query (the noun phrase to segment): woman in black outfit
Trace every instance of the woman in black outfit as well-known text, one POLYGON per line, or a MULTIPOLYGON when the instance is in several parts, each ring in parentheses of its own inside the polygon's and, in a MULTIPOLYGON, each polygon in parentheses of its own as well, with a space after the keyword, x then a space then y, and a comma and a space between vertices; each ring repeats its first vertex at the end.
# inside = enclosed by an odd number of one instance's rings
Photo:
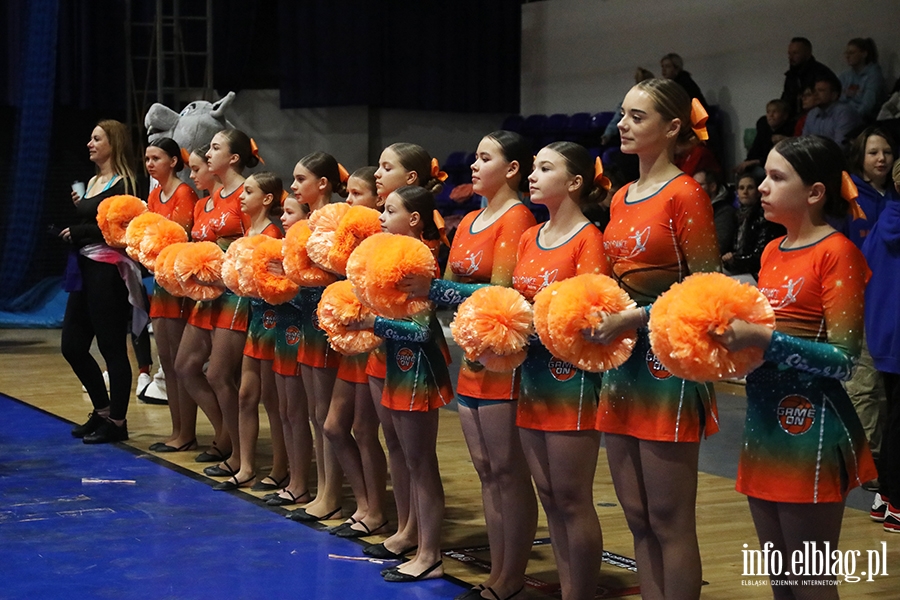
POLYGON ((144 292, 133 286, 140 285, 140 269, 122 250, 111 248, 105 242, 97 222, 97 208, 101 201, 115 195, 136 194, 135 175, 129 164, 130 144, 127 128, 117 120, 103 120, 94 128, 88 146, 91 161, 96 164, 96 174, 88 183, 84 198, 72 193, 76 216, 73 224, 59 233, 62 239, 71 243, 77 255, 77 274, 67 273, 66 281, 76 281, 71 287, 63 323, 61 346, 62 353, 88 393, 94 408, 87 422, 72 429, 72 435, 90 444, 128 440, 126 413, 132 385, 132 372, 126 348, 129 321, 134 317, 133 327, 139 332, 146 320, 146 308, 143 304, 144 292), (109 374, 109 390, 108 394, 101 369, 89 351, 95 337, 109 374), (140 307, 134 312, 129 301, 129 288, 140 307))

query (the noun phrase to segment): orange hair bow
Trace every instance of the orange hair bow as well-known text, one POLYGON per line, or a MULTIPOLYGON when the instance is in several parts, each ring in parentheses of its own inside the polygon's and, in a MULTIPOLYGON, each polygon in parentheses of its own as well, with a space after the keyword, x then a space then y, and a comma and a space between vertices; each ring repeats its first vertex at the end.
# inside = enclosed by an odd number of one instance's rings
POLYGON ((180 156, 184 164, 190 163, 189 162, 190 154, 184 147, 180 148, 180 156))
POLYGON ((599 156, 595 158, 594 171, 594 177, 593 181, 595 185, 604 189, 605 191, 609 191, 611 187, 611 181, 604 175, 602 162, 599 156))
POLYGON ((346 169, 342 164, 338 163, 339 178, 342 183, 346 183, 349 179, 349 173, 346 169))
POLYGON ((841 196, 850 204, 850 210, 853 220, 865 219, 866 215, 857 201, 859 193, 856 185, 847 171, 842 171, 841 196))
POLYGON ((430 174, 432 178, 435 178, 442 182, 446 181, 448 177, 447 173, 440 170, 439 164, 436 158, 432 158, 431 165, 431 172, 430 174))
POLYGON ((708 118, 708 113, 701 103, 697 98, 693 98, 691 105, 691 125, 695 134, 701 141, 705 141, 709 139, 709 137, 706 125, 708 118))
POLYGON ((259 150, 257 145, 254 139, 250 137, 251 154, 258 159, 260 163, 265 164, 265 162, 259 154, 259 150))
POLYGON ((433 212, 433 219, 436 226, 439 232, 441 242, 450 247, 451 245, 446 235, 446 229, 445 222, 442 216, 436 208, 433 212))
POLYGON ((283 190, 282 191, 280 199, 280 205, 282 205, 283 207, 284 202, 288 197, 289 195, 287 191, 283 190))

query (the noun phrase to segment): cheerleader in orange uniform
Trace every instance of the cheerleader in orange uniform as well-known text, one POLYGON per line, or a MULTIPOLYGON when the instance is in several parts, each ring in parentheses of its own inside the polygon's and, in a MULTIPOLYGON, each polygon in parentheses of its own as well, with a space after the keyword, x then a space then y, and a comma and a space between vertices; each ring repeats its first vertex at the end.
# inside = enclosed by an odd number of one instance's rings
MULTIPOLYGON (((418 531, 416 556, 408 562, 381 572, 387 582, 406 583, 439 577, 443 575, 440 545, 440 536, 444 510, 444 495, 437 458, 436 447, 439 416, 437 409, 451 402, 453 393, 447 366, 446 343, 432 308, 402 320, 395 320, 372 316, 360 323, 362 328, 374 328, 375 334, 385 339, 385 353, 388 358, 381 404, 389 410, 407 462, 412 490, 412 508, 415 512, 418 531)), ((409 236, 439 245, 442 235, 434 218, 436 211, 433 195, 420 186, 404 186, 387 196, 381 218, 382 230, 393 234, 409 236)))
MULTIPOLYGON (((593 503, 592 487, 600 440, 594 424, 601 376, 583 371, 553 356, 534 335, 523 367, 516 419, 525 456, 548 520, 563 598, 567 600, 594 598, 602 551, 602 533, 593 503)), ((581 274, 592 273, 609 274, 609 266, 603 251, 603 234, 582 214, 582 205, 601 201, 605 195, 603 187, 596 185, 594 163, 585 148, 570 142, 555 142, 542 149, 535 158, 533 171, 529 177, 531 201, 548 207, 549 222, 529 228, 520 238, 512 284, 529 302, 545 286, 581 274)))
MULTIPOLYGON (((329 347, 325 332, 319 327, 315 311, 325 287, 301 287, 299 295, 303 312, 301 344, 297 354, 301 376, 307 397, 313 403, 309 406, 310 418, 314 426, 317 475, 317 494, 314 500, 304 507, 292 512, 291 519, 306 522, 333 518, 341 512, 342 485, 341 468, 330 442, 324 436, 324 426, 340 360, 340 354, 329 347)), ((342 179, 338 163, 334 157, 324 152, 314 152, 300 159, 294 168, 291 189, 297 201, 308 206, 311 214, 317 209, 330 203, 333 193, 346 197, 346 181, 342 179)))
MULTIPOLYGON (((172 433, 165 441, 152 444, 149 450, 157 452, 171 452, 193 450, 196 446, 196 405, 191 401, 182 402, 182 395, 175 368, 175 359, 190 310, 190 300, 173 296, 155 283, 151 298, 150 312, 160 360, 166 379, 166 392, 172 424, 172 433)), ((188 233, 192 229, 194 207, 197 201, 197 196, 190 186, 180 181, 176 174, 186 167, 181 149, 172 138, 161 138, 149 143, 145 155, 145 163, 148 174, 159 182, 159 186, 150 191, 147 202, 150 211, 162 215, 184 227, 188 233)))
MULTIPOLYGON (((391 412, 381 402, 387 367, 385 349, 383 345, 370 353, 366 369, 372 397, 381 424, 387 448, 391 479, 397 514, 397 531, 381 543, 368 546, 363 551, 368 555, 382 559, 395 559, 414 550, 418 539, 418 528, 415 512, 412 508, 412 489, 406 457, 395 428, 391 412)), ((379 158, 378 168, 374 175, 379 207, 383 207, 387 197, 399 188, 409 185, 422 186, 433 195, 440 192, 442 184, 438 177, 440 173, 437 163, 424 148, 416 144, 400 142, 385 148, 379 158)))
MULTIPOLYGON (((259 404, 261 400, 269 419, 272 443, 273 461, 271 472, 253 486, 253 491, 267 491, 281 489, 287 480, 287 461, 284 434, 279 411, 277 391, 272 366, 275 354, 276 332, 275 307, 257 298, 251 298, 247 337, 243 353, 238 401, 239 415, 239 442, 234 450, 239 453, 240 465, 237 473, 212 489, 219 491, 227 491, 246 486, 255 479, 256 448, 259 434, 259 404)), ((283 231, 276 219, 280 211, 283 192, 281 179, 270 172, 259 172, 245 179, 240 199, 241 210, 251 221, 245 235, 250 236, 260 234, 279 239, 283 238, 283 231)))
MULTIPOLYGON (((304 316, 302 311, 301 292, 293 299, 275 307, 276 319, 275 353, 272 368, 274 373, 279 402, 280 413, 290 475, 288 483, 282 489, 263 496, 269 506, 289 506, 309 500, 308 482, 313 453, 313 441, 307 395, 300 374, 300 368, 297 361, 299 349, 302 343, 302 327, 304 316)), ((281 222, 285 231, 308 216, 308 205, 302 204, 292 195, 284 198, 281 222)), ((279 274, 283 274, 283 266, 279 265, 279 274)))
MULTIPOLYGON (((387 462, 378 434, 379 421, 373 405, 366 368, 369 352, 351 356, 342 356, 324 429, 336 453, 357 502, 356 510, 348 520, 330 531, 340 537, 357 538, 379 533, 388 525, 385 515, 387 462)), ((363 167, 350 175, 347 181, 347 204, 375 209, 379 205, 375 185, 375 167, 363 167)))
MULTIPOLYGON (((238 386, 237 377, 246 335, 249 301, 227 291, 218 299, 211 302, 197 302, 192 310, 178 353, 176 371, 188 392, 212 423, 215 435, 211 449, 198 455, 197 462, 221 462, 204 470, 206 475, 227 477, 236 474, 239 457, 235 457, 235 467, 228 463, 233 443, 238 443, 238 386), (209 364, 205 375, 202 368, 208 359, 209 364)), ((246 167, 252 168, 260 162, 254 143, 245 133, 237 130, 223 130, 214 136, 206 155, 208 170, 221 184, 207 201, 196 203, 191 237, 193 241, 214 241, 224 248, 247 231, 249 221, 239 208, 244 178, 241 174, 246 167)))
POLYGON ((598 429, 606 434, 607 456, 616 492, 633 535, 641 591, 644 598, 698 598, 702 579, 695 515, 699 446, 700 438, 718 430, 712 386, 684 381, 666 371, 651 352, 645 326, 650 304, 670 286, 691 274, 721 269, 710 200, 692 178, 680 172, 672 160, 676 143, 692 139, 692 102, 682 88, 670 80, 654 79, 638 83, 624 98, 620 126, 622 151, 639 156, 640 179, 620 189, 611 202, 611 220, 605 232, 605 247, 615 278, 640 307, 609 316, 588 339, 607 344, 626 329, 638 329, 638 342, 628 362, 605 374, 598 412, 598 429))
MULTIPOLYGON (((826 218, 843 219, 849 204, 842 196, 843 154, 832 140, 815 136, 783 140, 770 152, 765 167, 767 176, 760 188, 766 219, 786 226, 788 236, 771 241, 763 253, 758 287, 768 298, 776 314, 776 330, 737 321, 718 339, 733 350, 754 345, 765 350, 765 364, 747 377, 747 414, 736 488, 747 496, 761 546, 771 543, 785 558, 809 545, 838 547, 845 499, 849 490, 877 476, 864 431, 852 404, 840 382, 849 379, 862 345, 864 292, 870 273, 861 251, 828 224, 826 218)), ((833 582, 834 576, 792 574, 798 585, 771 587, 775 598, 838 598, 836 585, 809 586, 811 582, 833 582)), ((850 186, 844 186, 844 195, 853 198, 850 186)))
MULTIPOLYGON (((460 368, 456 391, 460 421, 473 463, 481 481, 485 517, 491 554, 491 572, 488 579, 459 597, 475 599, 487 588, 502 599, 508 597, 524 586, 524 574, 536 530, 537 504, 516 425, 516 410, 519 387, 519 369, 504 373, 485 370, 480 364, 464 361, 460 368)), ((524 231, 535 225, 534 215, 519 199, 519 191, 526 191, 533 157, 529 143, 517 133, 496 130, 480 141, 471 167, 474 192, 487 198, 487 208, 469 213, 463 218, 456 231, 443 280, 425 281, 422 289, 409 287, 414 296, 429 294, 433 301, 456 306, 484 283, 511 287, 519 240, 524 231)))

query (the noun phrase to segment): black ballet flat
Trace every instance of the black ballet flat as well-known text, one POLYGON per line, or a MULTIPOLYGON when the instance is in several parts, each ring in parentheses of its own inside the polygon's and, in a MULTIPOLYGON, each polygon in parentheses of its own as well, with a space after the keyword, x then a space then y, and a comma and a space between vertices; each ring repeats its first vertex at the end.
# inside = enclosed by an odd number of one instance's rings
POLYGON ((401 572, 398 567, 388 569, 383 575, 384 580, 388 582, 401 583, 407 583, 420 581, 427 578, 426 576, 442 565, 442 560, 438 560, 438 561, 418 575, 412 575, 401 572))

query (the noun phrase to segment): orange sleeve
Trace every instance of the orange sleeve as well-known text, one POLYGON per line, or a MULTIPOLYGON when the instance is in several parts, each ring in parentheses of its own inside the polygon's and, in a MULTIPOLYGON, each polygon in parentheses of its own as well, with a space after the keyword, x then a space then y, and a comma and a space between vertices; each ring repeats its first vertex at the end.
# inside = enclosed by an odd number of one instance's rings
POLYGON ((603 248, 603 233, 595 226, 591 224, 586 226, 579 235, 579 241, 576 253, 576 270, 578 275, 588 273, 597 274, 610 275, 610 265, 603 248))
POLYGON ((186 184, 181 184, 176 190, 170 201, 175 203, 174 207, 169 217, 173 221, 184 227, 187 232, 190 232, 193 224, 194 212, 198 197, 192 188, 186 184))
POLYGON ((524 205, 519 205, 507 211, 500 232, 495 241, 493 252, 493 260, 491 278, 491 284, 508 287, 512 285, 513 272, 515 268, 521 235, 536 224, 534 216, 524 205))
POLYGON ((682 176, 677 183, 678 187, 673 196, 672 209, 674 213, 672 216, 679 247, 684 254, 690 273, 721 271, 721 262, 715 228, 712 204, 707 195, 691 177, 682 176))

